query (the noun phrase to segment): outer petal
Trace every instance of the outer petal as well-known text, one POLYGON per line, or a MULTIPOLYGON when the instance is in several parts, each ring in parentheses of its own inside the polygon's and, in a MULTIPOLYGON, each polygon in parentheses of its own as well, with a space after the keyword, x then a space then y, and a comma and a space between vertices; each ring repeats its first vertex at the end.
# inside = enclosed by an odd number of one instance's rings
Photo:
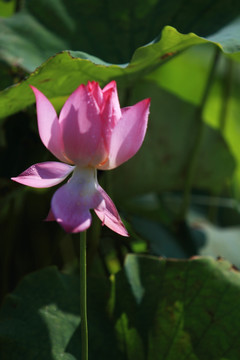
POLYGON ((113 131, 110 144, 109 157, 108 161, 97 168, 105 170, 114 168, 120 165, 128 160, 133 156, 134 156, 141 146, 146 132, 149 112, 150 99, 146 99, 138 103, 133 106, 122 109, 122 118, 118 122, 113 131))
POLYGON ((36 103, 38 124, 39 134, 41 139, 43 143, 47 148, 50 151, 60 160, 64 162, 68 162, 64 155, 63 143, 58 118, 55 110, 53 106, 49 100, 39 90, 32 86, 31 86, 36 98, 36 103))
POLYGON ((113 130, 118 122, 121 118, 122 117, 122 113, 120 107, 118 96, 117 92, 116 83, 115 81, 111 81, 103 90, 104 100, 104 107, 102 111, 103 132, 104 142, 106 148, 108 153, 109 153, 110 142, 111 140, 113 130))
POLYGON ((46 188, 51 187, 60 183, 73 171, 74 167, 63 163, 55 162, 46 162, 40 163, 34 165, 30 167, 22 173, 17 177, 10 178, 17 182, 31 187, 40 188, 46 188))
POLYGON ((67 156, 70 159, 76 164, 83 167, 90 165, 94 166, 103 161, 106 157, 106 153, 102 143, 102 135, 101 137, 102 127, 99 107, 94 97, 91 89, 87 89, 90 86, 80 85, 68 99, 62 108, 59 119, 61 129, 63 136, 64 149, 67 156))
POLYGON ((123 236, 129 236, 127 231, 123 224, 116 208, 113 202, 106 192, 102 189, 100 185, 99 184, 97 188, 103 199, 103 201, 99 204, 97 208, 95 208, 95 211, 97 215, 103 223, 103 225, 107 225, 110 229, 123 236))
POLYGON ((56 191, 52 198, 51 207, 52 214, 48 216, 47 220, 53 220, 53 216, 59 224, 63 227, 66 232, 74 233, 86 230, 91 224, 91 215, 89 210, 98 206, 102 199, 96 189, 97 185, 94 169, 87 168, 83 169, 76 168, 72 177, 67 184, 64 185, 56 191))

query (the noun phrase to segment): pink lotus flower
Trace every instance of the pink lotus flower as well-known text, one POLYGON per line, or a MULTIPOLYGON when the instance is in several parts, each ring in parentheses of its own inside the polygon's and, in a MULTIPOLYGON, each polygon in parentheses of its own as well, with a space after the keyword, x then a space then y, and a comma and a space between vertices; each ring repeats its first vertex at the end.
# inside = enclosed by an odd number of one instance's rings
POLYGON ((65 103, 58 117, 54 108, 48 99, 37 89, 31 86, 36 98, 37 115, 40 138, 49 151, 62 162, 49 162, 37 163, 26 170, 17 177, 11 178, 16 182, 36 188, 44 188, 51 187, 60 183, 71 173, 73 173, 69 181, 57 190, 52 197, 51 208, 47 220, 55 220, 63 227, 66 232, 74 233, 86 230, 91 224, 91 218, 90 209, 94 209, 97 215, 101 219, 102 223, 114 231, 124 236, 129 236, 111 199, 98 183, 96 173, 96 169, 109 170, 115 168, 131 158, 139 149, 143 141, 146 131, 149 111, 150 99, 146 99, 132 106, 121 109, 119 103, 115 81, 111 81, 102 91, 97 82, 90 82, 86 85, 80 85, 70 96, 65 103))

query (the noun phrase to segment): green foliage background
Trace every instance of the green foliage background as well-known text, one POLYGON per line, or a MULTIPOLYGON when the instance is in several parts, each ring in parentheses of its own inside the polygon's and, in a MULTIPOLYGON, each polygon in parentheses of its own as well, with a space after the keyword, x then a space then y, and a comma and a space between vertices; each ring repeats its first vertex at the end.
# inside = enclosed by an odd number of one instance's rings
POLYGON ((99 173, 100 182, 111 196, 119 209, 131 236, 127 241, 101 226, 95 218, 88 235, 90 358, 110 359, 174 359, 181 354, 181 359, 239 360, 240 356, 239 335, 239 273, 229 262, 210 258, 190 260, 158 260, 156 256, 180 259, 198 255, 224 256, 236 266, 240 266, 237 255, 240 250, 239 216, 240 150, 239 146, 240 82, 240 4, 237 0, 201 1, 153 0, 133 2, 121 1, 70 0, 8 1, 0 0, 0 214, 0 297, 3 302, 0 315, 0 354, 3 359, 31 359, 37 351, 36 359, 77 359, 79 351, 78 280, 75 274, 77 270, 78 237, 67 235, 54 223, 46 223, 42 221, 46 216, 54 189, 40 190, 26 188, 8 180, 34 163, 53 159, 42 145, 37 132, 34 97, 28 85, 33 84, 48 97, 59 112, 67 98, 79 84, 96 79, 102 87, 114 78, 117 82, 121 107, 127 106, 147 97, 151 97, 151 111, 147 136, 141 149, 135 157, 114 171, 99 173), (227 230, 226 237, 222 238, 223 228, 227 230))

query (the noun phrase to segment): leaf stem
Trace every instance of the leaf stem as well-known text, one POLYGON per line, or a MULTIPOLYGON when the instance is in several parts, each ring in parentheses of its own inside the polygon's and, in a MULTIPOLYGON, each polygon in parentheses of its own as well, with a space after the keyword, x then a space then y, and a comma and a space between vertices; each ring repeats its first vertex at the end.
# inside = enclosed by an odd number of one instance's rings
POLYGON ((80 305, 81 327, 81 360, 88 360, 88 334, 87 311, 87 277, 86 254, 86 231, 84 231, 80 233, 80 305))
POLYGON ((227 115, 231 90, 233 75, 233 60, 229 59, 226 59, 226 65, 223 83, 222 96, 222 104, 220 114, 219 123, 219 127, 223 135, 225 128, 227 115))
MULTIPOLYGON (((233 60, 231 59, 226 58, 225 70, 224 75, 222 86, 221 106, 219 118, 219 129, 222 135, 224 136, 226 126, 227 118, 229 107, 230 98, 232 87, 233 73, 234 67, 233 60)), ((217 221, 219 206, 216 202, 216 201, 213 202, 213 198, 210 198, 210 202, 208 212, 208 219, 213 223, 217 223, 217 221)), ((217 192, 214 192, 215 200, 217 197, 220 201, 220 197, 222 190, 219 189, 217 192)))
POLYGON ((217 46, 215 52, 209 74, 200 104, 196 110, 196 123, 198 124, 198 128, 194 146, 192 150, 190 159, 189 164, 183 195, 183 199, 182 203, 180 207, 178 219, 181 220, 185 219, 189 206, 191 198, 191 193, 193 181, 194 178, 199 149, 200 149, 203 137, 205 124, 202 118, 203 112, 213 81, 216 68, 220 55, 220 50, 217 46))

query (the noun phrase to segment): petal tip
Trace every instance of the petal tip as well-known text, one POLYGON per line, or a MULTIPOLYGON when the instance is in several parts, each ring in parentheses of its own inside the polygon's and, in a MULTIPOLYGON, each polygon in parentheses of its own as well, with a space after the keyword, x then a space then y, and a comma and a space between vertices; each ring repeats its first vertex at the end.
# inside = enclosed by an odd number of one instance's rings
MULTIPOLYGON (((103 215, 102 221, 101 225, 103 226, 101 227, 106 226, 110 228, 110 229, 120 235, 125 237, 129 237, 130 236, 125 227, 123 223, 119 217, 117 225, 116 223, 114 227, 111 226, 111 228, 108 223, 105 222, 105 216, 103 215)), ((96 208, 95 211, 98 216, 99 216, 99 212, 96 211, 96 208)))
POLYGON ((124 226, 124 231, 119 235, 121 235, 125 237, 130 237, 130 236, 125 227, 124 226))
POLYGON ((29 86, 33 92, 35 96, 36 97, 38 93, 41 93, 37 88, 32 85, 29 85, 29 86))
POLYGON ((117 89, 117 84, 115 80, 113 80, 107 84, 103 89, 102 91, 105 92, 111 90, 113 91, 117 89))
POLYGON ((21 177, 22 176, 18 176, 16 177, 11 177, 10 179, 15 182, 22 184, 21 177))
POLYGON ((145 98, 147 99, 142 99, 144 100, 140 101, 140 103, 145 104, 146 108, 148 108, 149 107, 151 102, 151 98, 145 98))
POLYGON ((112 80, 109 84, 113 86, 111 87, 116 87, 117 85, 116 81, 114 80, 112 80))
POLYGON ((98 185, 98 191, 103 200, 94 210, 96 214, 102 222, 102 226, 105 225, 113 231, 119 234, 120 235, 128 237, 129 235, 123 223, 113 202, 106 192, 102 189, 100 185, 98 185))
POLYGON ((122 223, 121 226, 122 224, 121 234, 120 235, 127 237, 131 236, 130 235, 127 230, 124 224, 123 225, 123 221, 122 223))

